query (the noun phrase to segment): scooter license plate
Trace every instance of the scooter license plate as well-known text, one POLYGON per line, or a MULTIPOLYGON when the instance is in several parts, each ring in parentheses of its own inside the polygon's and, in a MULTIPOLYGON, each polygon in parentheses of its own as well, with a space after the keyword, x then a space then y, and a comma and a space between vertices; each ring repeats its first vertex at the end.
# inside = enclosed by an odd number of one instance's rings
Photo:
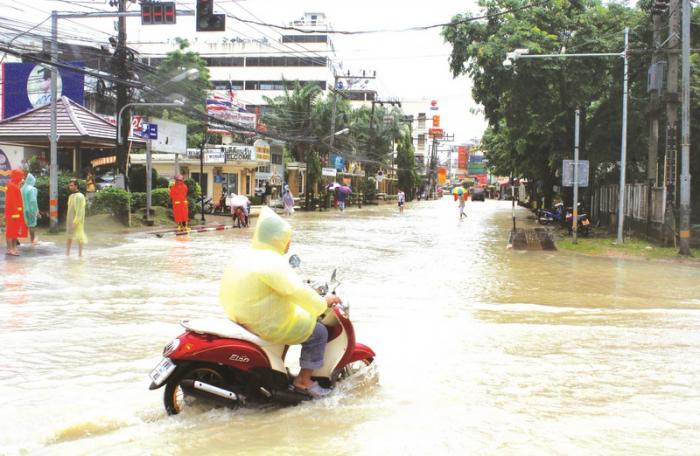
POLYGON ((160 386, 170 375, 175 370, 176 366, 169 358, 165 357, 158 364, 151 372, 149 376, 155 385, 160 386))
POLYGON ((581 224, 584 226, 586 226, 590 224, 589 220, 585 219, 581 221, 581 224))

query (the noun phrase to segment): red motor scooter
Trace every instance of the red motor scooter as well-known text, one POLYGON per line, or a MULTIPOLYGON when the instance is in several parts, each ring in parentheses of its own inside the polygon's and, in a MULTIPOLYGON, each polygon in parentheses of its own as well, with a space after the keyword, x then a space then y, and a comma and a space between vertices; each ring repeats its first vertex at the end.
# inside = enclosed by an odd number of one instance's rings
MULTIPOLYGON (((184 408, 202 400, 216 401, 228 406, 258 406, 271 404, 294 405, 312 398, 305 393, 294 390, 291 384, 293 377, 283 362, 289 346, 264 341, 241 326, 227 319, 200 319, 180 321, 186 331, 164 347, 163 358, 150 374, 152 391, 164 385, 164 406, 169 415, 179 414, 184 408)), ((348 314, 348 305, 331 306, 321 317, 321 321, 328 329, 329 336, 324 356, 324 366, 314 371, 314 378, 322 387, 333 388, 336 382, 353 374, 374 361, 375 354, 370 348, 355 341, 355 332, 348 314)), ((311 285, 323 296, 329 292, 334 293, 339 283, 336 279, 334 270, 330 282, 317 282, 311 285)), ((289 262, 298 266, 300 260, 293 254, 289 262)))

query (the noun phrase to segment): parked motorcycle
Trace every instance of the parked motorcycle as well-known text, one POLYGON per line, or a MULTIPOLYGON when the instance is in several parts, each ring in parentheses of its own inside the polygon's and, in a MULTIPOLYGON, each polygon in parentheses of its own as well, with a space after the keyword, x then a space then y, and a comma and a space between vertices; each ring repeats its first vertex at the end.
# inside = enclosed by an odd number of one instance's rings
POLYGON ((214 204, 211 198, 209 197, 204 196, 200 196, 197 201, 197 203, 204 207, 204 212, 208 214, 213 214, 214 212, 214 204))
MULTIPOLYGON (((202 402, 218 402, 230 407, 248 406, 252 407, 271 404, 294 405, 312 398, 308 395, 292 388, 293 377, 285 365, 285 356, 290 346, 265 341, 228 319, 198 319, 180 321, 186 331, 164 347, 163 358, 149 375, 152 381, 149 389, 153 390, 164 386, 164 406, 169 415, 179 414, 184 408, 202 402)), ((343 305, 337 304, 331 307, 319 318, 328 329, 328 341, 324 356, 324 366, 314 372, 314 380, 324 387, 333 388, 337 381, 347 378, 374 361, 375 353, 365 345, 356 343, 354 329, 349 316, 349 307, 347 302, 343 305)), ((339 284, 335 269, 329 281, 312 283, 313 288, 322 296, 333 293, 339 284)), ((298 256, 292 255, 289 263, 294 267, 299 265, 298 256)))
POLYGON ((553 223, 562 223, 564 219, 564 211, 562 203, 556 203, 552 209, 542 209, 538 210, 537 216, 537 220, 539 224, 546 225, 553 223))
MULTIPOLYGON (((590 234, 590 220, 587 214, 582 211, 581 205, 582 204, 578 203, 579 207, 577 215, 577 234, 587 238, 590 234)), ((569 208, 567 211, 565 218, 565 222, 567 226, 569 235, 572 235, 573 231, 573 211, 569 208)))

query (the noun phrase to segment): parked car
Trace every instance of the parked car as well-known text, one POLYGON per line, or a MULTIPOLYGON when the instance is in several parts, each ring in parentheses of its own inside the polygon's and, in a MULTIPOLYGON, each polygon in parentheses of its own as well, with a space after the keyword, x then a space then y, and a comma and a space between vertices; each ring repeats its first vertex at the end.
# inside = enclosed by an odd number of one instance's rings
POLYGON ((470 190, 471 201, 485 201, 485 192, 484 188, 480 187, 472 187, 470 190))

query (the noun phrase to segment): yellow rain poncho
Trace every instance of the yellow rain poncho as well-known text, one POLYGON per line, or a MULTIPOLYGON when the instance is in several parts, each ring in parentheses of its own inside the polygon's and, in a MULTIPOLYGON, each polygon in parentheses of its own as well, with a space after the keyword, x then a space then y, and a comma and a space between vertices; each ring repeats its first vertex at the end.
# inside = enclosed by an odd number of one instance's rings
POLYGON ((327 308, 326 302, 293 271, 286 260, 284 254, 291 236, 291 228, 289 224, 267 207, 263 207, 258 220, 252 243, 252 250, 237 254, 233 263, 224 271, 220 291, 220 302, 229 318, 265 340, 291 345, 304 342, 312 333, 318 316, 327 308))
POLYGON ((84 244, 87 243, 87 237, 84 230, 86 200, 84 194, 77 192, 69 195, 67 206, 66 224, 67 238, 80 242, 84 244))

